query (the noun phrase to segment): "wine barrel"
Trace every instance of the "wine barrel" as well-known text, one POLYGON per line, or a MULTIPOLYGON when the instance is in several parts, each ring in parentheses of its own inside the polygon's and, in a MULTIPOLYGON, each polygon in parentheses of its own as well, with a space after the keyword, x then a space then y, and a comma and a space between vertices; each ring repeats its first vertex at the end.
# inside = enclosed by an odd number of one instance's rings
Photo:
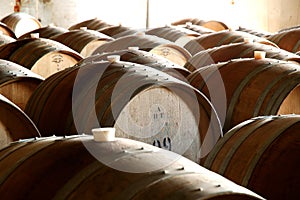
POLYGON ((273 33, 262 31, 257 30, 253 30, 253 29, 240 26, 239 25, 238 29, 235 30, 240 31, 241 31, 249 33, 256 36, 266 38, 272 35, 273 33))
POLYGON ((1 22, 0 23, 0 32, 4 33, 3 34, 15 39, 17 39, 17 37, 16 37, 14 32, 5 24, 1 22))
POLYGON ((191 71, 195 71, 195 70, 208 65, 213 64, 220 62, 224 62, 228 61, 232 59, 243 58, 253 58, 255 51, 261 51, 266 52, 266 57, 276 59, 290 61, 294 61, 300 63, 300 57, 294 54, 279 48, 277 48, 271 45, 262 44, 257 42, 242 42, 240 43, 234 43, 211 48, 201 51, 190 58, 187 62, 184 67, 191 71))
POLYGON ((45 78, 46 78, 52 74, 57 72, 65 68, 75 65, 78 61, 82 59, 81 55, 64 45, 55 41, 49 39, 39 38, 32 38, 30 39, 19 40, 5 45, 0 46, 0 59, 8 60, 16 63, 36 73, 45 78))
POLYGON ((204 164, 205 167, 220 174, 233 181, 263 196, 267 199, 278 199, 287 200, 300 198, 299 188, 300 182, 300 172, 299 174, 300 161, 299 157, 300 153, 300 145, 299 147, 300 137, 299 133, 300 127, 300 115, 287 115, 285 116, 262 116, 248 120, 232 128, 217 144, 208 156, 204 164))
POLYGON ((159 55, 181 66, 183 66, 191 56, 189 52, 183 48, 165 39, 152 35, 140 34, 135 35, 125 36, 112 41, 108 42, 102 45, 96 49, 93 53, 93 55, 108 52, 112 52, 117 50, 121 50, 128 49, 128 47, 139 47, 139 49, 150 52, 154 54, 159 55))
POLYGON ((199 35, 212 33, 217 32, 208 28, 203 27, 203 26, 192 24, 186 23, 188 24, 182 25, 177 25, 177 27, 181 27, 192 31, 201 34, 199 35))
POLYGON ((36 124, 40 131, 42 136, 49 136, 55 134, 67 134, 89 133, 93 127, 116 127, 119 136, 130 138, 157 145, 184 155, 198 163, 202 155, 207 154, 222 134, 219 120, 214 109, 209 101, 197 90, 188 84, 151 67, 127 62, 118 61, 114 62, 103 61, 83 63, 55 74, 45 80, 35 91, 28 102, 25 111, 36 124))
POLYGON ((134 30, 132 29, 131 28, 120 25, 115 25, 117 26, 110 26, 99 29, 98 31, 104 34, 114 38, 118 35, 126 31, 134 30))
POLYGON ((155 35, 155 36, 163 38, 172 42, 174 42, 178 40, 179 38, 183 37, 187 37, 194 38, 200 35, 196 33, 185 33, 189 31, 187 29, 186 32, 183 32, 184 30, 177 28, 177 29, 172 27, 166 26, 164 27, 153 28, 146 31, 145 33, 149 35, 155 35))
POLYGON ((68 32, 56 35, 50 38, 51 39, 61 43, 69 47, 79 53, 84 57, 88 57, 89 56, 93 53, 95 49, 109 41, 113 41, 113 38, 99 32, 91 30, 73 30, 68 32))
POLYGON ((172 23, 172 25, 182 25, 190 23, 194 25, 199 25, 212 30, 215 31, 221 31, 229 29, 229 28, 225 23, 215 20, 201 20, 197 18, 186 18, 172 23))
POLYGON ((122 61, 135 63, 145 65, 156 69, 166 73, 181 80, 186 81, 186 78, 191 72, 187 70, 187 69, 172 62, 162 57, 149 52, 140 50, 134 47, 130 48, 130 46, 128 49, 124 50, 120 50, 108 53, 104 53, 91 56, 88 57, 80 61, 79 64, 83 63, 84 62, 95 62, 103 60, 109 60, 110 57, 115 55, 120 56, 120 60, 122 61))
POLYGON ((268 115, 300 113, 299 97, 300 87, 300 69, 299 64, 273 59, 248 59, 238 59, 203 67, 195 71, 187 78, 193 86, 197 88, 212 100, 215 99, 216 103, 212 102, 221 117, 224 124, 223 129, 225 133, 234 126, 252 117, 264 115, 268 115))
POLYGON ((122 138, 117 138, 112 142, 95 142, 91 136, 78 135, 71 137, 62 137, 40 138, 17 142, 0 151, 0 191, 2 199, 90 199, 101 199, 105 200, 116 199, 128 200, 133 199, 139 200, 150 199, 185 199, 189 200, 202 199, 240 199, 244 200, 263 199, 262 197, 247 189, 238 185, 227 179, 202 167, 191 161, 174 153, 160 149, 144 143, 122 138))
POLYGON ((35 17, 23 12, 15 12, 8 15, 1 19, 1 22, 5 24, 14 32, 16 37, 18 38, 20 36, 28 32, 42 27, 42 25, 35 17))
POLYGON ((175 25, 173 26, 179 25, 183 25, 189 23, 197 25, 200 25, 204 23, 204 20, 201 20, 197 18, 183 18, 185 19, 181 19, 171 23, 171 25, 175 25))
POLYGON ((105 27, 111 26, 112 25, 108 24, 102 20, 101 20, 97 18, 93 18, 93 19, 86 20, 75 24, 68 28, 70 30, 80 29, 82 27, 86 27, 91 30, 98 30, 105 27))
POLYGON ((267 38, 269 40, 273 42, 279 46, 281 48, 290 52, 296 53, 296 52, 300 51, 300 41, 300 28, 296 28, 294 29, 288 30, 281 32, 280 32, 273 34, 267 38))
POLYGON ((10 43, 15 41, 17 40, 7 35, 0 33, 0 46, 10 43))
POLYGON ((40 135, 38 130, 34 124, 26 114, 17 106, 5 97, 4 96, 0 94, 0 149, 3 148, 8 145, 13 141, 17 141, 17 140, 26 138, 39 137, 40 135))
POLYGON ((60 34, 62 34, 68 32, 68 30, 64 28, 60 27, 58 27, 51 25, 50 25, 37 29, 34 30, 24 34, 17 39, 27 39, 32 38, 32 34, 34 34, 38 33, 39 37, 41 38, 45 38, 50 39, 50 37, 60 34))
POLYGON ((7 98, 23 110, 24 110, 28 100, 33 92, 37 87, 44 79, 40 76, 21 66, 15 63, 8 61, 0 59, 0 94, 4 95, 7 98))
POLYGON ((184 48, 188 50, 192 55, 194 55, 199 52, 206 49, 232 43, 238 43, 243 42, 245 38, 249 38, 253 40, 255 42, 259 42, 273 45, 272 42, 271 42, 266 39, 255 36, 249 33, 244 32, 240 31, 232 31, 224 30, 226 31, 221 31, 213 33, 207 34, 202 35, 198 37, 187 42, 184 46, 184 48))

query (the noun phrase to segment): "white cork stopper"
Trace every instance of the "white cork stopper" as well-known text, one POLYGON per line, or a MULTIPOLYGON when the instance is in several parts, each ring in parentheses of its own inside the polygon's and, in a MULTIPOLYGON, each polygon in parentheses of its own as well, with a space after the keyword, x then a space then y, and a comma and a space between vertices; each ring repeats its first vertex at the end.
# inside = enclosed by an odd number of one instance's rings
POLYGON ((139 50, 139 47, 137 46, 131 46, 133 47, 128 47, 128 50, 139 50))
POLYGON ((145 36, 146 35, 145 32, 137 32, 136 35, 139 36, 145 36))
POLYGON ((254 42, 253 38, 244 38, 244 42, 249 43, 253 43, 254 42))
POLYGON ((39 38, 39 33, 31 33, 30 36, 32 38, 39 38))
POLYGON ((107 55, 107 60, 110 62, 116 62, 120 61, 120 55, 109 55, 108 57, 107 55))
POLYGON ((262 51, 254 51, 254 58, 257 59, 264 59, 266 55, 266 52, 262 51))
POLYGON ((105 128, 95 128, 91 130, 93 134, 94 138, 94 141, 99 142, 104 142, 115 141, 115 128, 109 127, 105 128))
POLYGON ((193 25, 192 22, 186 22, 185 25, 188 26, 192 26, 193 25))
POLYGON ((87 27, 80 27, 80 30, 87 30, 87 27))

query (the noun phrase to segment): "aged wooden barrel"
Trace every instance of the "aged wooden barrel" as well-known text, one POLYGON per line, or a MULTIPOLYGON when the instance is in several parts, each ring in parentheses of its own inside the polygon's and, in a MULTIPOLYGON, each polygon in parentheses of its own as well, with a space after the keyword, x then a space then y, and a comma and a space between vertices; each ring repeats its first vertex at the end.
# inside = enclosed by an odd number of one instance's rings
POLYGON ((114 39, 109 36, 106 35, 96 31, 90 30, 73 30, 68 32, 56 35, 50 38, 51 39, 61 43, 69 47, 79 53, 84 57, 88 57, 89 56, 100 46, 106 43, 106 42, 114 40, 114 39))
POLYGON ((183 66, 191 56, 191 55, 186 49, 167 40, 153 35, 148 35, 141 33, 142 34, 131 35, 118 38, 116 40, 108 42, 102 45, 95 50, 92 54, 99 54, 107 52, 112 52, 117 50, 121 50, 128 49, 128 47, 139 47, 139 49, 153 53, 161 56, 181 66, 183 66))
POLYGON ((199 25, 203 24, 204 20, 203 20, 196 18, 183 18, 185 19, 181 19, 171 23, 171 24, 176 26, 177 25, 183 25, 189 23, 197 25, 199 25))
POLYGON ((25 111, 36 124, 43 136, 85 133, 90 133, 93 127, 116 127, 120 136, 139 140, 171 150, 184 155, 194 161, 199 162, 201 156, 208 153, 218 139, 222 134, 220 123, 215 111, 209 100, 197 90, 188 84, 151 67, 132 63, 119 61, 115 62, 102 61, 83 63, 55 74, 44 81, 35 91, 28 102, 25 111))
POLYGON ((154 35, 163 38, 172 42, 174 42, 178 40, 180 38, 185 36, 187 37, 194 38, 200 35, 201 34, 193 33, 192 32, 192 31, 180 29, 178 28, 167 26, 163 26, 165 27, 159 27, 150 29, 145 31, 145 33, 149 35, 154 35), (184 32, 185 31, 187 32, 184 32), (191 33, 188 33, 189 32, 191 33))
POLYGON ((23 12, 15 12, 8 15, 1 19, 1 22, 5 24, 15 33, 16 37, 18 37, 28 32, 42 27, 42 25, 35 17, 23 12))
POLYGON ((5 24, 1 22, 0 23, 0 32, 4 33, 3 34, 15 39, 17 39, 17 37, 16 37, 14 32, 12 31, 14 30, 12 30, 5 24))
POLYGON ((211 48, 201 51, 190 58, 187 62, 184 67, 191 71, 193 71, 202 67, 220 62, 224 62, 228 61, 232 59, 243 58, 254 58, 254 51, 261 51, 266 52, 266 57, 276 59, 290 61, 295 61, 300 63, 300 57, 294 54, 279 48, 277 48, 271 45, 263 44, 256 42, 241 42, 239 43, 234 43, 211 48))
POLYGON ((15 41, 17 40, 7 35, 0 33, 0 46, 10 43, 15 41))
POLYGON ((292 29, 281 32, 275 33, 268 37, 266 38, 269 40, 273 42, 279 46, 281 48, 290 52, 296 53, 296 52, 300 51, 300 32, 300 28, 294 28, 296 29, 292 29))
POLYGON ((104 53, 91 56, 88 57, 84 59, 79 62, 80 64, 83 62, 94 62, 104 60, 109 60, 110 57, 116 55, 120 56, 120 60, 123 61, 135 63, 144 65, 155 68, 156 69, 166 73, 181 80, 186 81, 186 78, 191 72, 185 68, 170 61, 162 57, 152 53, 146 51, 140 50, 134 47, 129 47, 128 49, 124 50, 120 50, 108 53, 104 53))
MULTIPOLYGON (((130 31, 134 29, 124 26, 120 25, 116 25, 114 26, 110 26, 99 29, 98 31, 104 34, 114 38, 117 38, 119 34, 120 34, 126 31, 130 31)), ((135 31, 134 32, 135 34, 135 31)))
POLYGON ((26 138, 39 137, 40 135, 38 130, 34 124, 28 116, 17 106, 5 97, 4 96, 0 94, 0 149, 8 145, 13 141, 26 138))
POLYGON ((193 72, 188 78, 191 84, 209 97, 219 114, 225 115, 223 123, 224 123, 223 129, 224 133, 234 126, 252 117, 264 115, 268 115, 300 113, 299 97, 300 87, 300 69, 299 64, 273 59, 245 59, 233 60, 203 67, 193 72), (217 99, 215 104, 212 98, 217 99), (223 96, 217 96, 221 94, 223 96))
POLYGON ((34 34, 38 33, 40 38, 45 38, 49 39, 51 37, 56 35, 61 34, 68 32, 68 30, 64 28, 51 25, 47 25, 49 26, 42 27, 29 32, 24 34, 17 39, 25 39, 32 38, 32 34, 34 34))
POLYGON ((254 191, 268 199, 300 199, 299 189, 300 181, 300 156, 300 136, 299 132, 300 128, 300 115, 287 115, 285 116, 264 116, 253 118, 242 123, 231 129, 217 144, 208 156, 204 164, 207 168, 218 173, 235 182, 254 191))
POLYGON ((140 142, 122 138, 117 138, 112 142, 95 142, 91 136, 78 135, 71 137, 62 137, 40 138, 24 141, 19 141, 0 151, 0 191, 2 199, 18 199, 22 198, 31 199, 101 199, 105 200, 116 199, 126 200, 133 199, 139 200, 150 199, 219 199, 239 199, 243 200, 262 199, 262 197, 247 189, 238 185, 227 179, 202 167, 191 161, 174 153, 140 142))
POLYGON ((194 25, 199 25, 212 30, 216 31, 220 31, 229 29, 229 27, 224 23, 220 21, 214 20, 201 20, 197 18, 188 18, 180 20, 172 23, 172 25, 183 25, 189 23, 193 24, 194 25))
POLYGON ((266 39, 252 35, 252 34, 240 31, 235 31, 223 30, 225 31, 214 32, 216 33, 205 34, 198 37, 187 42, 184 46, 184 48, 188 50, 192 55, 194 55, 199 52, 206 49, 232 43, 238 43, 243 42, 245 38, 249 38, 253 40, 255 41, 253 42, 259 42, 268 44, 272 44, 271 42, 266 39))
POLYGON ((272 35, 273 33, 268 32, 259 30, 255 30, 253 29, 240 26, 239 25, 238 29, 235 30, 239 31, 243 31, 254 35, 260 37, 266 38, 272 35))
POLYGON ((68 67, 75 65, 78 61, 82 59, 82 56, 68 47, 60 43, 53 40, 42 38, 32 38, 30 39, 26 39, 20 40, 4 45, 0 46, 0 58, 14 62, 36 73, 45 78, 46 78, 52 74, 57 72, 68 67))
POLYGON ((24 110, 28 100, 33 92, 37 87, 44 79, 44 78, 17 64, 12 62, 0 59, 0 94, 4 95, 7 98, 23 110, 24 110))
POLYGON ((206 34, 216 32, 216 31, 210 29, 202 26, 188 23, 187 24, 181 25, 177 25, 175 26, 180 27, 191 30, 192 31, 201 34, 199 35, 206 34))
POLYGON ((97 18, 93 18, 93 19, 86 20, 75 24, 68 28, 70 30, 80 29, 82 27, 86 27, 91 30, 98 30, 105 27, 111 26, 111 25, 102 20, 97 18))

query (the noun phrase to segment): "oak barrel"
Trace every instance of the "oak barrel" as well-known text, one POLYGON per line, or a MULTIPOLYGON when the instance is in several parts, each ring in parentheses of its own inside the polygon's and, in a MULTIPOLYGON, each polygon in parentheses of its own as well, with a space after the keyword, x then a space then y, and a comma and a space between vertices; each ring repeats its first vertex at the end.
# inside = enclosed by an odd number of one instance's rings
POLYGON ((178 40, 180 38, 185 36, 186 37, 194 38, 200 35, 201 34, 197 34, 197 33, 187 29, 186 30, 183 28, 177 28, 169 26, 165 26, 163 27, 159 27, 146 30, 145 33, 149 35, 154 35, 168 40, 172 42, 174 42, 178 40))
POLYGON ((132 31, 130 30, 134 31, 133 33, 135 33, 135 31, 134 30, 134 29, 124 26, 120 25, 116 25, 114 26, 110 26, 102 28, 98 30, 96 30, 104 34, 114 38, 117 38, 118 36, 119 35, 126 31, 132 31))
POLYGON ((78 135, 70 137, 62 137, 40 138, 17 142, 0 151, 0 191, 2 199, 91 199, 99 199, 108 200, 115 199, 126 200, 133 199, 137 200, 154 199, 185 199, 189 200, 202 199, 233 199, 250 200, 263 198, 247 189, 238 185, 227 179, 202 167, 193 162, 174 153, 160 149, 144 143, 122 138, 117 138, 112 142, 95 142, 91 136, 78 135))
POLYGON ((206 49, 232 43, 238 43, 243 42, 245 38, 250 38, 255 42, 263 42, 268 44, 272 43, 266 39, 252 35, 252 34, 240 31, 236 31, 224 30, 225 31, 221 31, 213 33, 208 34, 204 34, 196 38, 191 40, 184 45, 184 49, 185 48, 193 55, 194 55, 199 52, 206 49))
POLYGON ((92 18, 94 19, 90 19, 83 21, 80 22, 75 24, 68 28, 70 30, 80 29, 82 27, 86 27, 91 30, 98 30, 102 28, 111 26, 111 25, 102 20, 97 18, 92 18))
POLYGON ((296 52, 300 51, 300 28, 294 28, 296 29, 292 29, 276 33, 273 34, 266 38, 269 40, 273 42, 279 46, 281 48, 290 52, 296 53, 296 52))
POLYGON ((28 116, 17 106, 12 102, 2 95, 0 93, 0 149, 3 148, 8 145, 13 141, 16 141, 20 139, 30 138, 35 137, 39 137, 40 135, 38 130, 34 124, 28 116))
POLYGON ((278 199, 287 200, 300 198, 299 188, 300 182, 300 174, 299 170, 300 166, 300 136, 299 132, 300 128, 300 115, 286 115, 284 116, 263 116, 250 119, 236 126, 226 133, 224 137, 217 144, 208 156, 204 164, 205 167, 220 174, 233 181, 263 196, 267 199, 278 199))
POLYGON ((7 25, 15 34, 15 35, 17 38, 22 35, 28 32, 42 27, 42 24, 33 16, 29 14, 22 12, 15 12, 8 15, 1 19, 1 22, 7 25))
POLYGON ((68 47, 60 43, 53 40, 42 38, 32 38, 30 39, 26 39, 20 40, 4 45, 0 46, 0 58, 14 62, 36 73, 45 78, 46 78, 52 74, 57 72, 68 67, 75 65, 78 61, 82 59, 81 55, 68 47))
POLYGON ((201 51, 190 58, 187 62, 184 67, 191 71, 193 71, 202 67, 220 62, 224 62, 228 61, 232 59, 243 58, 254 58, 254 51, 261 51, 266 52, 266 57, 276 59, 290 61, 294 61, 300 63, 300 57, 294 54, 279 48, 277 48, 271 45, 263 44, 256 42, 241 42, 239 43, 234 43, 211 48, 201 51))
POLYGON ((17 64, 12 62, 0 59, 0 94, 4 95, 7 98, 23 110, 24 110, 28 100, 33 92, 37 87, 44 79, 44 78, 17 64))
POLYGON ((36 124, 43 136, 85 133, 90 133, 93 127, 116 127, 120 136, 139 140, 183 154, 192 160, 198 162, 202 156, 206 155, 216 142, 222 135, 220 123, 212 104, 200 92, 188 84, 151 67, 127 62, 118 61, 114 62, 103 61, 83 63, 55 74, 45 80, 35 91, 27 104, 25 111, 36 124))
POLYGON ((191 55, 186 49, 167 40, 153 35, 148 35, 141 33, 142 34, 131 35, 118 38, 116 40, 108 42, 102 45, 96 49, 93 53, 93 55, 108 52, 112 52, 117 50, 121 50, 128 49, 128 47, 139 47, 139 49, 153 53, 161 56, 181 66, 183 66, 191 56, 191 55))
POLYGON ((210 99, 215 107, 224 125, 223 128, 224 132, 228 131, 232 127, 252 117, 267 115, 300 113, 299 95, 300 89, 300 69, 299 64, 273 59, 245 59, 233 60, 203 67, 193 72, 188 78, 192 86, 196 87, 210 99))
POLYGON ((183 19, 173 22, 172 25, 182 25, 190 23, 194 25, 197 25, 202 26, 206 28, 210 29, 214 31, 221 31, 229 29, 229 27, 224 23, 220 21, 214 20, 203 20, 196 18, 187 18, 183 19))
POLYGON ((0 32, 4 33, 3 34, 15 39, 17 39, 17 37, 16 37, 14 32, 12 31, 14 30, 12 30, 5 24, 1 22, 0 23, 0 32))
POLYGON ((168 60, 162 57, 152 53, 146 51, 140 50, 134 47, 130 47, 127 49, 123 50, 119 50, 108 53, 104 53, 91 56, 88 57, 80 61, 79 63, 86 62, 94 62, 103 60, 107 60, 112 56, 116 55, 120 56, 120 60, 123 61, 135 63, 144 65, 155 68, 155 69, 159 70, 168 74, 184 81, 186 81, 186 78, 191 72, 187 70, 187 69, 168 60))
POLYGON ((38 33, 40 38, 45 38, 50 39, 50 37, 60 34, 62 34, 68 32, 68 30, 64 28, 51 25, 47 25, 49 26, 42 27, 29 32, 24 34, 17 39, 27 39, 32 38, 32 34, 34 34, 38 33))
POLYGON ((84 57, 87 57, 91 55, 94 51, 96 49, 100 46, 106 43, 106 42, 114 40, 114 39, 109 36, 106 35, 96 31, 90 30, 82 30, 78 29, 80 30, 73 30, 60 34, 59 34, 49 38, 63 44, 69 47, 79 53, 84 57))

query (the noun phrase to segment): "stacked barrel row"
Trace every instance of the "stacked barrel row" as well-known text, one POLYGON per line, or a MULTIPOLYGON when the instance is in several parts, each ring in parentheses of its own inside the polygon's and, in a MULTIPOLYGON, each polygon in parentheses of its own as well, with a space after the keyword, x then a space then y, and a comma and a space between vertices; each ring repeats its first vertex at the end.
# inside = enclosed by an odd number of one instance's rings
MULTIPOLYGON (((208 174, 209 178, 201 176, 197 171, 194 177, 182 175, 191 173, 185 169, 186 164, 180 164, 170 158, 180 154, 218 173, 227 178, 228 183, 233 184, 230 179, 268 199, 289 199, 298 197, 297 189, 299 174, 297 168, 299 147, 297 135, 291 136, 290 132, 295 132, 298 115, 272 116, 282 114, 299 113, 298 88, 299 67, 298 62, 300 57, 293 52, 283 49, 277 41, 270 39, 277 34, 253 34, 248 29, 230 30, 223 22, 186 19, 172 23, 172 25, 144 30, 109 24, 99 19, 92 19, 73 25, 68 29, 52 26, 41 27, 24 33, 5 42, 0 47, 0 57, 8 62, 13 62, 40 76, 41 83, 30 94, 23 107, 22 113, 35 129, 36 134, 12 136, 5 143, 22 138, 38 137, 9 145, 0 152, 4 165, 8 166, 12 162, 20 163, 24 170, 30 170, 34 162, 44 162, 32 157, 32 153, 40 158, 49 160, 48 164, 38 169, 47 173, 51 169, 53 173, 49 178, 56 178, 57 185, 51 185, 45 198, 72 198, 83 197, 90 198, 105 197, 146 199, 144 194, 151 194, 153 198, 165 199, 174 197, 195 199, 208 198, 238 198, 242 199, 262 198, 246 190, 239 190, 219 184, 211 180, 220 181, 212 174, 208 174), (86 140, 101 152, 104 147, 107 154, 95 158, 109 158, 123 161, 115 164, 111 159, 103 164, 113 163, 110 169, 119 166, 144 172, 148 167, 153 166, 159 168, 139 178, 130 171, 130 176, 115 171, 107 172, 102 170, 104 165, 91 158, 79 143, 86 140), (115 127, 117 136, 131 139, 126 147, 122 147, 123 139, 118 139, 116 143, 96 143, 88 136, 74 136, 82 133, 91 134, 91 129, 97 127, 115 127), (272 158, 280 157, 291 146, 288 157, 281 157, 277 164, 282 168, 268 168, 275 159, 266 159, 273 152, 272 158), (157 148, 146 146, 145 142, 178 153, 173 155, 161 149, 163 155, 161 159, 157 159, 157 148), (105 180, 112 183, 113 177, 117 177, 121 185, 108 183, 107 188, 99 191, 99 184, 105 180), (268 123, 265 129, 271 131, 267 134, 254 131, 257 123, 263 126, 265 118, 268 123), (266 59, 254 59, 253 54, 258 51, 266 52, 266 59), (163 168, 165 173, 171 171, 173 179, 157 176, 163 168), (124 153, 135 152, 132 158, 126 154, 119 158, 121 152, 128 148, 133 149, 124 153), (181 167, 173 169, 164 168, 171 163, 181 167), (67 173, 61 168, 71 170, 65 178, 60 173, 67 173), (64 152, 61 157, 54 158, 50 155, 64 152), (86 167, 91 169, 90 174, 83 172, 86 167), (136 140, 142 141, 138 145, 143 147, 136 147, 136 140), (274 151, 274 143, 281 146, 274 151), (213 185, 207 185, 204 180, 209 180, 213 185), (228 157, 224 153, 227 147, 229 152, 228 157), (243 163, 237 155, 247 160, 243 163), (219 169, 220 162, 227 163, 219 169), (79 163, 77 159, 89 161, 79 163), (291 181, 283 185, 282 180, 291 181), (105 172, 109 178, 102 178, 105 172), (92 190, 89 183, 95 184, 92 190), (244 129, 253 131, 243 133, 244 129), (250 146, 246 146, 249 137, 250 146), (165 162, 156 162, 165 158, 165 162), (287 169, 283 163, 289 163, 287 169), (89 177, 82 180, 77 177, 89 177), (274 182, 270 181, 270 177, 274 177, 274 182), (69 161, 62 163, 70 156, 69 161), (163 185, 171 184, 170 188, 163 185), (134 184, 129 188, 123 187, 134 184), (73 163, 77 163, 76 170, 73 163), (268 183, 268 189, 264 190, 268 183)), ((42 176, 40 171, 27 187, 5 195, 25 196, 39 198, 43 191, 32 192, 32 188, 38 187, 38 179, 42 176)), ((1 192, 7 192, 12 186, 10 176, 22 183, 26 178, 16 170, 4 171, 1 192)), ((204 170, 200 165, 195 164, 195 169, 204 170)))

